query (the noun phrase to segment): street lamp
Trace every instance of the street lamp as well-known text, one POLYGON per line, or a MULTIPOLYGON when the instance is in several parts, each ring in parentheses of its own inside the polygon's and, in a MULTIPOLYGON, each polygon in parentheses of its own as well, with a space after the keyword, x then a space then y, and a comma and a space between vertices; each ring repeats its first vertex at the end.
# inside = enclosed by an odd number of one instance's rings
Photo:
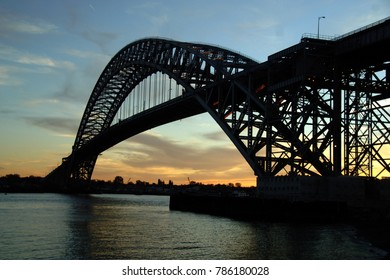
POLYGON ((318 22, 317 35, 317 39, 319 39, 319 33, 320 23, 320 19, 325 19, 325 16, 320 16, 322 17, 318 17, 318 22))

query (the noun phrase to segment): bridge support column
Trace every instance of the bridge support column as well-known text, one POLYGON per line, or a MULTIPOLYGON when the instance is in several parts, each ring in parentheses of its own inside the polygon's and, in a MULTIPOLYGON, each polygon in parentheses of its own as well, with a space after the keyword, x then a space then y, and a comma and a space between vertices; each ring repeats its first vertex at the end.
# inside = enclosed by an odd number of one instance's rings
POLYGON ((258 175, 256 178, 256 183, 257 195, 259 196, 262 191, 263 191, 264 185, 263 186, 262 181, 260 177, 258 175))
POLYGON ((341 138, 342 130, 342 125, 341 120, 342 110, 341 106, 342 98, 342 94, 340 84, 341 80, 341 76, 337 66, 335 66, 334 75, 333 103, 333 162, 334 166, 333 167, 333 175, 337 176, 341 175, 342 166, 341 168, 342 160, 342 136, 341 138))

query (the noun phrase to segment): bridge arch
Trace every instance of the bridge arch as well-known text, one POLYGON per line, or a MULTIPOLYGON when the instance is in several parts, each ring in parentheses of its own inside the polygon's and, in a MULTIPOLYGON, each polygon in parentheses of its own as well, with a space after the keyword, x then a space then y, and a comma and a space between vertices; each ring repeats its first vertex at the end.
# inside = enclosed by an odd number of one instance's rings
POLYGON ((136 41, 126 46, 113 57, 102 72, 91 94, 82 117, 72 150, 72 154, 63 160, 63 169, 61 173, 65 173, 65 177, 80 180, 90 180, 99 151, 86 157, 78 155, 86 145, 110 128, 116 114, 124 101, 142 81, 158 72, 162 72, 181 85, 186 93, 191 93, 200 88, 226 80, 230 77, 246 69, 252 68, 259 64, 253 60, 235 52, 218 47, 202 44, 180 42, 159 38, 149 38, 136 41))
POLYGON ((388 156, 390 114, 388 105, 389 95, 389 57, 383 46, 389 44, 389 36, 384 35, 389 28, 389 20, 377 24, 332 40, 305 37, 297 44, 269 56, 267 61, 260 64, 238 53, 214 46, 181 42, 158 38, 151 38, 139 40, 126 46, 116 54, 108 64, 97 81, 84 112, 70 156, 64 159, 62 164, 45 177, 49 183, 69 180, 90 179, 98 154, 125 139, 153 127, 203 112, 208 112, 232 141, 251 167, 258 178, 281 175, 362 176, 376 177, 390 173, 390 160, 388 156), (183 93, 177 97, 138 111, 120 123, 113 125, 113 119, 128 96, 137 97, 137 88, 146 80, 160 72, 165 74, 183 88, 183 93), (375 54, 362 60, 355 60, 368 52, 375 54))

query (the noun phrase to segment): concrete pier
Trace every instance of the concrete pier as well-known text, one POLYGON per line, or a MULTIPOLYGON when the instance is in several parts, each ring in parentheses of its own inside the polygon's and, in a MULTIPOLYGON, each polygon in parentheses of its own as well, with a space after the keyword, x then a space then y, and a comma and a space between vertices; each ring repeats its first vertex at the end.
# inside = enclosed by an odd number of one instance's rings
POLYGON ((305 221, 350 222, 368 224, 390 224, 390 180, 374 180, 356 177, 276 177, 264 179, 260 183, 257 196, 240 197, 232 195, 223 196, 203 194, 175 194, 170 196, 170 210, 188 211, 246 219, 257 219, 275 221, 300 222, 305 221))

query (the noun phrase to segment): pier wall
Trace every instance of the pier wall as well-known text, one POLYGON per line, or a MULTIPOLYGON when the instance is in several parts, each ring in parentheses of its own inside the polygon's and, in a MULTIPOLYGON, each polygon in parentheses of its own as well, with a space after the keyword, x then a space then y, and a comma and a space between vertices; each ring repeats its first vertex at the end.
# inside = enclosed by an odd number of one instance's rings
POLYGON ((349 177, 345 176, 335 177, 317 177, 281 176, 279 177, 259 177, 257 181, 259 196, 268 199, 282 199, 292 201, 344 201, 348 202, 371 199, 390 200, 390 180, 378 180, 370 178, 360 177, 349 177))
POLYGON ((260 183, 257 196, 240 197, 232 195, 209 195, 205 193, 191 194, 175 194, 170 196, 170 210, 187 211, 233 217, 241 219, 257 219, 290 222, 303 221, 352 222, 361 223, 390 224, 390 180, 368 180, 364 178, 354 177, 276 177, 263 179, 260 183))

